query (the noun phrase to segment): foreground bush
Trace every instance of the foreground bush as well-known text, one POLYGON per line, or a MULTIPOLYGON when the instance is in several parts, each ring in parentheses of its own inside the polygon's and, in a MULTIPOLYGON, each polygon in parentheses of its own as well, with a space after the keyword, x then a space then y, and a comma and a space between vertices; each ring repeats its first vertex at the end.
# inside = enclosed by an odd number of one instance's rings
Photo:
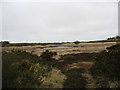
POLYGON ((32 54, 24 51, 16 51, 12 50, 14 51, 7 53, 8 52, 3 52, 2 54, 3 59, 2 64, 3 62, 2 67, 3 65, 2 69, 3 73, 2 71, 3 76, 2 78, 3 88, 35 88, 40 87, 41 83, 42 83, 42 79, 48 75, 49 71, 51 71, 52 67, 51 67, 49 63, 49 65, 45 64, 42 63, 42 61, 39 56, 35 55, 32 54))
POLYGON ((87 83, 86 78, 82 76, 82 73, 85 71, 82 69, 72 69, 65 72, 65 73, 67 77, 66 81, 64 83, 64 88, 86 88, 87 83))
POLYGON ((120 44, 116 44, 118 45, 115 45, 106 49, 108 49, 108 51, 103 51, 99 53, 97 57, 96 56, 94 63, 95 61, 95 63, 91 69, 91 71, 90 69, 91 73, 95 78, 102 77, 107 79, 107 78, 111 81, 120 81, 120 65, 119 67, 120 63, 120 47, 119 49, 120 45, 120 44))

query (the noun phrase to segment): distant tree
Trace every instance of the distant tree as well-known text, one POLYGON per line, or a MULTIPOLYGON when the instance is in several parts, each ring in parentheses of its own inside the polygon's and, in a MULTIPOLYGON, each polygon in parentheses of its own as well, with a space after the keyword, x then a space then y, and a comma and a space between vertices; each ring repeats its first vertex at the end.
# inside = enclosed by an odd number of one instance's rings
POLYGON ((74 41, 74 42, 76 45, 80 43, 79 41, 74 41))
POLYGON ((120 36, 118 35, 114 37, 107 38, 107 40, 116 39, 120 39, 120 36))
POLYGON ((108 38, 106 39, 108 40, 112 39, 110 38, 112 37, 108 38))
POLYGON ((9 46, 10 46, 10 45, 9 41, 1 41, 2 47, 9 46))
POLYGON ((118 39, 116 38, 120 39, 120 36, 118 35, 114 38, 118 39))

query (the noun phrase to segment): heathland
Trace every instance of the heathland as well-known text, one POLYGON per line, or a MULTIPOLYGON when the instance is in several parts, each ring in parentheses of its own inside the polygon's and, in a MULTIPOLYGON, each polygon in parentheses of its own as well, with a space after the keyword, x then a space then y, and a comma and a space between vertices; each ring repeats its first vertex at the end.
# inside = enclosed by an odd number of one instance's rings
POLYGON ((53 43, 41 44, 35 45, 37 44, 31 45, 16 45, 14 44, 3 47, 1 47, 2 51, 2 64, 3 62, 2 69, 2 78, 3 88, 119 88, 120 86, 120 69, 119 64, 120 66, 120 59, 119 61, 120 55, 120 44, 117 43, 113 41, 114 42, 78 42, 58 43, 53 43))

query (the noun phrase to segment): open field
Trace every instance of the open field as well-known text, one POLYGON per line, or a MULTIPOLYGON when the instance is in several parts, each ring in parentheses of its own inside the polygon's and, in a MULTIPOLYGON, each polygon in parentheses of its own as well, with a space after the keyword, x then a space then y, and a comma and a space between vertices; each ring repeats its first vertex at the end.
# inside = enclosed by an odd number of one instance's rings
POLYGON ((113 45, 117 43, 115 42, 100 42, 98 43, 80 43, 76 45, 77 44, 72 43, 54 44, 42 45, 28 46, 17 46, 3 47, 2 50, 4 51, 8 51, 8 52, 12 50, 12 49, 19 50, 24 50, 28 52, 33 52, 31 53, 36 54, 40 56, 42 52, 43 52, 47 49, 36 49, 39 48, 45 47, 60 46, 75 46, 72 48, 64 48, 60 49, 62 48, 48 49, 48 50, 52 51, 57 52, 57 56, 54 57, 57 59, 62 55, 69 54, 84 53, 96 53, 106 49, 106 47, 112 46, 113 45))

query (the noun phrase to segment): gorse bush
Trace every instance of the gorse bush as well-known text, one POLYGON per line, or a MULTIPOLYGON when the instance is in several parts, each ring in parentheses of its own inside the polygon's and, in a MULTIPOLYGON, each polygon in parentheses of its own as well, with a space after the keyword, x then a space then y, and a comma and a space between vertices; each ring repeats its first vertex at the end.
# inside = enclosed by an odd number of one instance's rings
POLYGON ((120 44, 118 44, 105 48, 108 50, 120 50, 120 44))
POLYGON ((58 54, 56 52, 52 52, 48 50, 46 50, 46 51, 42 53, 40 57, 41 61, 42 64, 45 65, 46 65, 53 68, 54 67, 55 67, 59 68, 60 66, 58 62, 56 61, 58 60, 56 60, 52 57, 58 54))
POLYGON ((94 61, 95 63, 91 69, 92 70, 90 70, 92 75, 95 77, 99 77, 100 76, 106 78, 110 79, 108 80, 116 81, 120 81, 120 65, 119 67, 120 63, 120 44, 115 44, 117 45, 112 46, 108 48, 107 47, 108 51, 106 51, 106 50, 99 53, 97 57, 96 57, 94 61))
POLYGON ((65 73, 67 77, 67 78, 63 85, 64 85, 64 88, 85 88, 87 84, 86 78, 82 76, 82 73, 85 71, 82 69, 72 69, 65 72, 65 73))
POLYGON ((58 54, 55 52, 51 52, 48 50, 47 50, 40 55, 42 56, 40 56, 42 60, 46 60, 49 61, 53 59, 53 55, 54 56, 58 54))
MULTIPOLYGON (((11 52, 7 53, 8 52, 3 52, 2 54, 3 59, 2 64, 3 62, 2 68, 2 72, 3 76, 2 78, 3 88, 35 88, 40 87, 40 86, 42 82, 42 80, 45 76, 46 78, 49 72, 50 72, 52 68, 52 64, 48 62, 47 64, 43 64, 43 60, 38 56, 24 51, 20 51, 12 50, 11 52)), ((52 54, 50 57, 48 53, 47 52, 46 57, 48 54, 49 58, 51 58, 52 54)))

